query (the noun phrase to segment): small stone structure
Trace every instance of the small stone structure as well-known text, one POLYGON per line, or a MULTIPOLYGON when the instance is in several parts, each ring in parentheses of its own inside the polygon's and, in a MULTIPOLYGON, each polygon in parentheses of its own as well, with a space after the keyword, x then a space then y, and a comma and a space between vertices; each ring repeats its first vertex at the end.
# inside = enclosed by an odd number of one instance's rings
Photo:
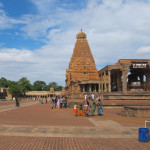
POLYGON ((150 106, 125 106, 124 109, 125 110, 120 113, 118 114, 124 116, 136 117, 134 116, 139 117, 150 117, 150 106))

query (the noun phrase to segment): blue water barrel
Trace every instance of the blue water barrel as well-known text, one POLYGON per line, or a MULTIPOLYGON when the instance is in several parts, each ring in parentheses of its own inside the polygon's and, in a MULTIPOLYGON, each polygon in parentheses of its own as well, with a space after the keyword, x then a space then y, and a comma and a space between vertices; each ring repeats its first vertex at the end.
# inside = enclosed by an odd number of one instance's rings
POLYGON ((149 128, 139 128, 139 141, 142 142, 148 142, 149 140, 149 128))

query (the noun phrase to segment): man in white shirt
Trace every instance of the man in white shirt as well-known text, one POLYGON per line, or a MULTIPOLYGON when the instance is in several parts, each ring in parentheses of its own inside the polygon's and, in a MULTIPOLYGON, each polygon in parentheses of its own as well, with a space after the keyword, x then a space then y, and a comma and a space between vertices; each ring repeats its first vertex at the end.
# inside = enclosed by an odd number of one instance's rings
POLYGON ((87 94, 85 94, 85 100, 87 100, 87 94))
POLYGON ((94 100, 94 94, 91 94, 92 100, 94 100))

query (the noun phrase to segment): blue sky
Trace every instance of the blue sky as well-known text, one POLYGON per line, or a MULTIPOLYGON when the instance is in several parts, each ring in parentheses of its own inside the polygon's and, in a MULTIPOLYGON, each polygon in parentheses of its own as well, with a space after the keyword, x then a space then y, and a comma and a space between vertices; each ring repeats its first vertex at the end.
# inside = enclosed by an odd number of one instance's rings
POLYGON ((1 65, 0 73, 0 77, 5 77, 8 79, 17 81, 22 77, 27 77, 32 83, 37 80, 42 80, 48 83, 54 81, 61 85, 65 86, 65 72, 70 60, 76 40, 76 34, 80 31, 81 27, 87 35, 87 39, 89 43, 93 56, 94 56, 97 68, 99 70, 106 65, 113 64, 119 60, 117 59, 150 59, 150 0, 83 0, 0 0, 0 67, 1 65))

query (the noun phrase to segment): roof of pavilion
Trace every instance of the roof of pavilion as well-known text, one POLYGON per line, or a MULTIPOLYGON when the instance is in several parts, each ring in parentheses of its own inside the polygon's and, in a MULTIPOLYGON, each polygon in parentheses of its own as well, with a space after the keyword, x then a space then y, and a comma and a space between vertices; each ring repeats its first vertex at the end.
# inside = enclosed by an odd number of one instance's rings
POLYGON ((61 95, 62 91, 57 91, 53 92, 47 91, 30 91, 26 92, 26 95, 61 95))
POLYGON ((150 67, 150 59, 119 59, 118 62, 113 65, 108 65, 103 68, 97 72, 99 72, 99 74, 105 71, 107 71, 113 69, 122 69, 126 66, 131 65, 133 63, 148 63, 150 67))

